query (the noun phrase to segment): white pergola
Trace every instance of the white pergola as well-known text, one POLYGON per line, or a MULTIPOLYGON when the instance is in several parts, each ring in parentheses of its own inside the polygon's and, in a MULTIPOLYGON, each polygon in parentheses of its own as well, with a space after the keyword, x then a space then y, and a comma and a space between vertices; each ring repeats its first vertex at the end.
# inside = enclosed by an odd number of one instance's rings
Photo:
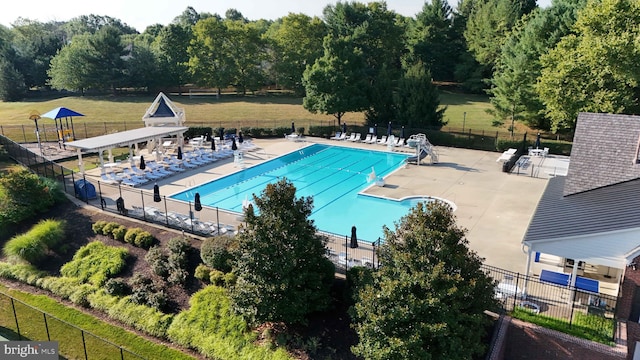
POLYGON ((160 155, 163 150, 161 140, 163 137, 176 136, 181 139, 188 128, 183 126, 150 126, 131 130, 114 133, 66 143, 66 146, 77 149, 79 168, 82 174, 84 174, 84 166, 82 158, 82 153, 98 152, 102 170, 105 169, 103 157, 103 151, 108 150, 109 162, 113 162, 112 148, 128 146, 130 155, 130 161, 133 161, 133 155, 132 145, 137 149, 140 142, 154 141, 158 146, 156 153, 157 160, 160 160, 160 155))

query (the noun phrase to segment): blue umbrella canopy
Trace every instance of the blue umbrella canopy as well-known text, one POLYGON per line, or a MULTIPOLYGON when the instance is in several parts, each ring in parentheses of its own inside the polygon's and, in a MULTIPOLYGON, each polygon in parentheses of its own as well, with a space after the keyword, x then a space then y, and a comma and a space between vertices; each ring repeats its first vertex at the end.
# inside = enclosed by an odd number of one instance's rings
MULTIPOLYGON (((72 110, 65 107, 58 107, 40 116, 43 118, 48 118, 53 119, 56 123, 56 131, 58 131, 57 119, 60 119, 60 128, 61 132, 63 129, 62 118, 67 119, 67 131, 69 130, 69 126, 68 119, 71 118, 71 131, 72 139, 75 140, 75 133, 73 127, 73 116, 85 116, 82 114, 72 110)), ((59 134, 59 140, 65 141, 64 136, 59 134)))
POLYGON ((58 107, 40 116, 44 118, 57 119, 76 116, 84 116, 83 114, 76 112, 65 107, 58 107))

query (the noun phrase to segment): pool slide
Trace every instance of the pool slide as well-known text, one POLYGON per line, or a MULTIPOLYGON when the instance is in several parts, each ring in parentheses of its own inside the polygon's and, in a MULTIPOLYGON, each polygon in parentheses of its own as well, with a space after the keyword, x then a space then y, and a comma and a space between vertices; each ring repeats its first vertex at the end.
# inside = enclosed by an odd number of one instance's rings
MULTIPOLYGON (((423 160, 429 154, 425 149, 421 149, 419 160, 423 160)), ((406 161, 409 163, 417 163, 418 161, 418 156, 410 156, 412 157, 408 157, 406 161)))

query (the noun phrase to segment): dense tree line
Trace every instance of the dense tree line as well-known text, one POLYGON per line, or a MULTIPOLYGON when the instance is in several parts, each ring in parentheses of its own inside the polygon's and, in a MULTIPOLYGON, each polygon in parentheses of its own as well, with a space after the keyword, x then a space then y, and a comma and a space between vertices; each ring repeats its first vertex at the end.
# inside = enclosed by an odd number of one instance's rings
POLYGON ((58 89, 83 93, 88 90, 115 92, 123 88, 151 91, 193 84, 220 90, 233 87, 241 94, 268 86, 287 89, 305 98, 304 105, 309 111, 330 114, 340 120, 345 112, 364 112, 368 123, 381 123, 391 118, 397 123, 442 126, 442 116, 438 100, 428 83, 455 82, 467 91, 489 92, 496 121, 521 120, 534 127, 559 131, 572 131, 578 111, 600 111, 634 113, 638 111, 638 64, 634 61, 639 51, 638 2, 631 0, 556 0, 546 9, 537 8, 534 0, 460 0, 455 10, 444 0, 430 0, 415 17, 402 16, 388 9, 385 2, 340 2, 326 7, 321 18, 293 13, 276 20, 248 20, 238 10, 230 9, 223 15, 196 12, 191 6, 167 25, 152 24, 142 34, 118 20, 106 16, 86 15, 63 22, 40 22, 19 18, 8 28, 0 26, 0 100, 14 101, 25 97, 30 89, 58 89), (413 92, 425 89, 429 95, 421 97, 413 92))

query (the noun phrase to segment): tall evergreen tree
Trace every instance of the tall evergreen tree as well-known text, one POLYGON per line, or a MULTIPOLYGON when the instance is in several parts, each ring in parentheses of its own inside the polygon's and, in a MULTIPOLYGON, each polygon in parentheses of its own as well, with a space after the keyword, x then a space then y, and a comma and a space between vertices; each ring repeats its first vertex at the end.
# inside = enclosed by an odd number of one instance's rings
POLYGON ((355 304, 351 311, 354 327, 359 337, 359 343, 352 349, 356 355, 368 359, 469 359, 483 353, 485 345, 483 339, 490 319, 484 314, 484 310, 497 308, 494 292, 494 282, 481 269, 482 259, 475 253, 469 250, 464 230, 457 227, 450 205, 438 202, 432 202, 426 205, 419 203, 396 226, 395 232, 385 227, 385 242, 379 249, 380 262, 384 265, 372 274, 372 280, 363 281, 355 293, 355 304))
POLYGON ((236 284, 231 293, 234 308, 251 322, 258 324, 266 322, 303 323, 309 313, 326 309, 330 301, 329 290, 334 278, 335 269, 333 263, 324 256, 327 239, 317 234, 317 229, 309 218, 313 205, 312 197, 296 198, 294 185, 284 178, 276 183, 267 185, 260 196, 253 199, 258 211, 254 211, 252 204, 245 212, 246 227, 238 236, 238 256, 233 271, 238 277, 236 284))
POLYGON ((500 58, 491 82, 492 86, 490 90, 494 116, 500 120, 513 116, 521 118, 530 126, 541 129, 549 130, 551 125, 544 113, 544 106, 534 88, 542 68, 540 58, 556 45, 563 37, 572 33, 572 29, 577 17, 578 10, 583 8, 586 4, 587 0, 556 0, 551 7, 534 12, 515 28, 512 34, 502 48, 500 58))
POLYGON ((424 63, 430 71, 435 81, 450 81, 454 80, 454 72, 455 66, 463 48, 460 39, 457 35, 453 25, 452 9, 446 0, 432 0, 431 3, 425 2, 421 12, 417 14, 416 20, 409 30, 408 40, 408 44, 411 54, 411 58, 410 62, 414 63, 420 61, 424 63))
POLYGON ((446 107, 440 107, 439 90, 432 82, 430 72, 421 61, 409 67, 400 81, 396 97, 396 104, 397 112, 396 121, 398 124, 405 125, 416 128, 422 128, 427 127, 440 129, 445 123, 443 118, 446 107))

